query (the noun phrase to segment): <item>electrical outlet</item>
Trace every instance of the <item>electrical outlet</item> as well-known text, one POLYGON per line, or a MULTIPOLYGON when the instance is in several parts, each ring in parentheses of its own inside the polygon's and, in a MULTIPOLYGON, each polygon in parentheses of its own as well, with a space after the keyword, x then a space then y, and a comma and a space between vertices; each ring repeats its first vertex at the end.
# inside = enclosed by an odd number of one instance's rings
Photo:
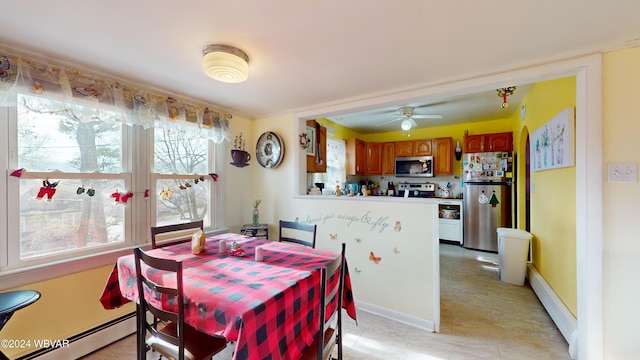
POLYGON ((609 182, 637 182, 637 163, 608 163, 608 169, 607 173, 609 182))

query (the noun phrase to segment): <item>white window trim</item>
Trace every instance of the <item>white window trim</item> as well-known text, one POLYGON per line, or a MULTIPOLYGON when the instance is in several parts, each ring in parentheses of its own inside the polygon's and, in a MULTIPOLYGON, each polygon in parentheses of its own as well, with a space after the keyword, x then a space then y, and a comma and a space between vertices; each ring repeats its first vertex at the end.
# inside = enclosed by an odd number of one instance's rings
MULTIPOLYGON (((48 262, 21 264, 21 267, 10 267, 9 254, 9 240, 18 230, 9 228, 11 207, 8 201, 7 191, 0 191, 0 228, 6 229, 0 233, 0 291, 96 268, 114 264, 118 257, 130 254, 132 249, 139 246, 148 247, 150 242, 151 204, 141 196, 134 199, 133 204, 125 210, 125 231, 128 239, 141 239, 138 241, 128 240, 124 244, 108 245, 97 250, 93 248, 86 251, 78 251, 74 256, 65 258, 49 258, 48 262)), ((217 144, 210 140, 209 168, 219 175, 217 184, 211 188, 211 225, 206 235, 214 235, 230 231, 226 226, 225 207, 224 177, 225 143, 217 144)), ((150 182, 149 168, 150 168, 149 156, 153 156, 153 150, 149 151, 149 143, 146 139, 151 128, 146 130, 139 126, 127 130, 130 134, 123 139, 123 155, 133 151, 137 154, 131 161, 136 162, 141 161, 147 164, 134 164, 139 168, 145 168, 147 175, 134 178, 137 182, 133 185, 131 169, 135 166, 124 159, 122 173, 112 175, 122 179, 124 173, 133 189, 145 189, 150 182)), ((0 142, 10 146, 0 146, 0 165, 7 169, 6 175, 0 178, 0 189, 8 189, 11 169, 9 163, 15 154, 8 149, 13 149, 8 141, 16 142, 10 138, 9 117, 17 117, 17 107, 0 107, 0 142)))

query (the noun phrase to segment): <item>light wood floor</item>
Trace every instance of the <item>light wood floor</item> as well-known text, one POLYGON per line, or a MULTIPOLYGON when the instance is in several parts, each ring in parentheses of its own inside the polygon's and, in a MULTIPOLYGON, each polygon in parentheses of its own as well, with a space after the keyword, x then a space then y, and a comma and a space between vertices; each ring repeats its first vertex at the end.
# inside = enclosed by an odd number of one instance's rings
MULTIPOLYGON (((349 360, 394 359, 418 360, 507 359, 531 360, 550 359, 557 360, 570 359, 566 342, 538 300, 528 283, 521 287, 499 281, 497 269, 497 254, 468 250, 455 245, 441 244, 441 328, 439 333, 432 333, 361 311, 358 314, 358 325, 347 316, 343 316, 344 348, 344 358, 349 360)), ((135 359, 135 336, 131 336, 82 358, 88 360, 135 359)), ((214 359, 230 359, 232 347, 228 346, 225 352, 218 354, 214 359)), ((157 354, 148 353, 147 359, 158 359, 157 354)))

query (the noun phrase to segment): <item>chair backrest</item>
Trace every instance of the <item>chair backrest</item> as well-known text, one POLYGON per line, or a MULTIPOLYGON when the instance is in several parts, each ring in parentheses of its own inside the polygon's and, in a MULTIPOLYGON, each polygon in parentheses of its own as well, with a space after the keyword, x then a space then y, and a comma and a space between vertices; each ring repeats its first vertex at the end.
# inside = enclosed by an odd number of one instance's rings
POLYGON ((288 242, 295 243, 313 248, 315 249, 317 225, 305 224, 298 222, 294 222, 279 220, 279 242, 288 242))
POLYGON ((172 245, 179 243, 191 241, 191 236, 199 229, 204 231, 203 219, 198 221, 178 224, 151 227, 151 232, 152 248, 157 248, 172 245))
POLYGON ((321 297, 319 313, 319 325, 317 359, 328 359, 333 349, 333 346, 337 344, 338 348, 338 359, 342 359, 342 304, 345 270, 345 259, 346 243, 341 243, 341 255, 325 267, 321 269, 321 297), (339 276, 338 285, 328 292, 327 291, 330 279, 336 275, 339 276), (337 305, 332 308, 331 314, 326 313, 327 305, 336 300, 337 296, 337 305), (330 328, 335 321, 336 323, 335 328, 330 328))
POLYGON ((154 337, 178 347, 179 354, 183 357, 184 351, 184 337, 179 335, 185 332, 182 269, 182 262, 175 260, 158 258, 149 255, 139 248, 134 249, 136 273, 136 279, 139 296, 140 316, 138 334, 148 332, 154 337), (172 322, 177 325, 177 338, 158 330, 158 319, 165 323, 172 322), (169 302, 177 305, 177 311, 163 310, 161 304, 156 305, 149 300, 170 299, 169 302), (142 262, 147 267, 158 270, 162 270, 162 272, 148 270, 143 273, 142 268, 142 262), (154 317, 154 322, 148 322, 146 316, 149 311, 154 317))

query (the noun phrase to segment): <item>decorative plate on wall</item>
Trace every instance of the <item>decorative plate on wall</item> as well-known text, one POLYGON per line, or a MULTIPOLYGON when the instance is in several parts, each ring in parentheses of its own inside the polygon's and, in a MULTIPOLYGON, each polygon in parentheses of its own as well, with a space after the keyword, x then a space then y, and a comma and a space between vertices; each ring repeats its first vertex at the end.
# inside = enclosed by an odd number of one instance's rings
POLYGON ((262 167, 269 168, 274 168, 278 166, 283 159, 284 153, 284 145, 280 137, 273 132, 268 131, 263 133, 259 138, 256 145, 256 157, 258 162, 262 167))

